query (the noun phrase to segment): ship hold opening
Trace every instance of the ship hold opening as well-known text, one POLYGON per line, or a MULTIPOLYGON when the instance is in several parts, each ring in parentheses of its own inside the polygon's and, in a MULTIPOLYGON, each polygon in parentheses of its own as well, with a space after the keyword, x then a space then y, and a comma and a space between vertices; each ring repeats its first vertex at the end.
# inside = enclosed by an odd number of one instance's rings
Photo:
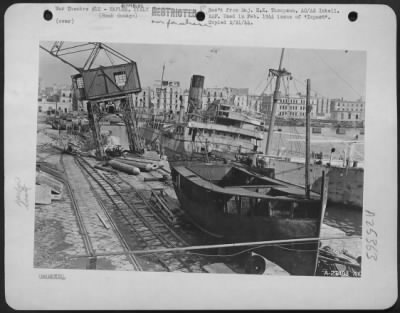
MULTIPOLYGON (((320 215, 320 203, 318 194, 313 194, 310 200, 305 199, 304 190, 296 186, 289 185, 280 181, 263 176, 258 175, 233 165, 214 165, 206 166, 193 164, 189 167, 176 167, 172 172, 176 186, 181 197, 189 198, 192 208, 188 211, 195 215, 209 215, 237 216, 250 219, 263 217, 267 218, 288 219, 318 219, 320 215), (199 209, 193 210, 195 202, 199 209), (205 202, 209 205, 204 206, 205 202)), ((210 219, 206 223, 213 223, 210 219)))
MULTIPOLYGON (((245 242, 260 242, 281 240, 315 238, 319 237, 323 202, 319 194, 311 193, 310 198, 305 197, 304 188, 257 174, 246 168, 232 164, 209 164, 192 162, 172 167, 171 172, 175 190, 183 209, 194 226, 209 235, 212 242, 216 241, 225 244, 245 242)), ((299 241, 294 246, 289 243, 280 245, 261 245, 251 250, 279 264, 284 270, 297 275, 309 275, 314 273, 318 245, 318 241, 306 242, 299 241)))

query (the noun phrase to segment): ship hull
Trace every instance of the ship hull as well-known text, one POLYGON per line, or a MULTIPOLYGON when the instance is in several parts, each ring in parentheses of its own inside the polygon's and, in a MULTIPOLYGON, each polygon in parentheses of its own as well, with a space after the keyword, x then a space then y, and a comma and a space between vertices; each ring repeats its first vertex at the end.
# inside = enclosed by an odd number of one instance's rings
MULTIPOLYGON (((234 155, 240 152, 248 152, 253 151, 255 144, 253 141, 236 138, 228 136, 211 135, 205 132, 194 137, 189 132, 188 127, 182 126, 181 131, 177 133, 175 128, 161 130, 146 126, 143 126, 140 130, 140 135, 151 148, 156 149, 157 141, 162 148, 165 155, 172 161, 200 159, 204 160, 207 148, 208 151, 215 150, 221 154, 234 155)), ((260 150, 263 148, 263 143, 261 143, 260 150)))
MULTIPOLYGON (((249 218, 245 220, 237 217, 228 217, 217 214, 218 209, 214 207, 208 202, 196 203, 182 192, 175 190, 182 207, 192 221, 200 230, 217 239, 219 243, 233 243, 291 239, 300 238, 317 238, 319 234, 317 221, 313 220, 292 221, 288 220, 276 220, 268 219, 262 220, 254 218, 249 218)), ((315 266, 317 257, 318 241, 292 245, 285 245, 252 249, 252 251, 257 253, 277 264, 292 275, 310 276, 314 275, 315 266)), ((250 247, 242 247, 242 251, 250 247)))
MULTIPOLYGON (((328 195, 328 202, 335 204, 342 204, 353 207, 360 210, 363 206, 364 169, 352 167, 347 168, 339 167, 331 167, 315 164, 310 164, 310 173, 309 177, 312 191, 318 192, 321 188, 321 183, 322 171, 324 171, 329 178, 328 195)), ((304 178, 305 172, 304 163, 281 160, 270 158, 269 166, 275 169, 275 177, 278 179, 290 182, 304 187, 304 178)))
MULTIPOLYGON (((357 209, 361 209, 363 205, 364 172, 363 168, 358 168, 328 167, 323 165, 311 164, 309 177, 311 185, 311 189, 316 192, 321 191, 321 179, 323 170, 329 178, 328 201, 334 204, 340 204, 357 209)), ((179 136, 148 127, 144 127, 141 131, 147 143, 154 143, 158 138, 162 146, 164 154, 167 155, 169 161, 173 162, 185 160, 199 160, 206 161, 204 143, 193 143, 190 136, 179 135, 179 136)), ((268 167, 274 169, 276 178, 285 181, 298 185, 304 186, 304 163, 270 158, 268 167)), ((214 144, 214 148, 217 142, 224 151, 212 151, 219 159, 235 160, 238 150, 239 142, 234 143, 230 142, 224 147, 216 137, 211 137, 209 142, 214 144)))
MULTIPOLYGON (((314 200, 310 205, 313 210, 310 217, 295 217, 261 216, 251 213, 229 214, 223 209, 227 206, 223 202, 228 196, 214 192, 216 188, 202 188, 182 176, 179 169, 185 164, 190 168, 190 162, 172 162, 171 166, 175 191, 181 206, 195 226, 214 238, 217 242, 226 244, 233 243, 299 239, 319 238, 323 211, 319 201, 314 200)), ((319 242, 316 240, 307 242, 289 243, 271 246, 253 247, 251 251, 255 252, 275 263, 292 275, 300 275, 309 276, 315 274, 318 246, 319 242)), ((210 181, 214 180, 212 176, 220 175, 223 168, 214 168, 205 175, 210 177, 210 181)), ((249 247, 242 247, 241 250, 249 250, 249 247)), ((240 198, 240 202, 245 201, 240 198)))
MULTIPOLYGON (((312 190, 316 192, 320 192, 322 172, 324 171, 329 178, 328 201, 334 204, 342 204, 357 209, 361 209, 363 205, 363 200, 364 172, 363 168, 356 168, 328 167, 323 165, 311 164, 309 176, 312 190)), ((146 128, 142 128, 142 134, 147 143, 154 143, 158 138, 162 144, 165 154, 170 162, 174 162, 184 160, 206 160, 204 149, 204 146, 193 144, 190 137, 186 136, 176 136, 164 134, 159 129, 146 128)), ((268 167, 274 169, 276 178, 285 181, 298 185, 304 186, 304 163, 275 159, 271 158, 268 167)), ((213 151, 213 154, 222 159, 234 160, 237 153, 237 142, 235 147, 230 149, 227 148, 222 151, 213 151)), ((211 143, 215 141, 215 138, 210 138, 211 143)))

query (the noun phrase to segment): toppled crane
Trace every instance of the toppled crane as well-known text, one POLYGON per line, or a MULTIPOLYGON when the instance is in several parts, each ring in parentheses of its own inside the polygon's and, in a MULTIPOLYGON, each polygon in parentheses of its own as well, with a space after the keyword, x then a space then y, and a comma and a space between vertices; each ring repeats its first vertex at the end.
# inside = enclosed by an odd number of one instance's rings
POLYGON ((74 92, 74 96, 81 101, 88 101, 87 106, 89 123, 96 149, 96 156, 100 161, 106 158, 102 145, 99 122, 101 115, 99 105, 101 102, 119 100, 121 103, 120 107, 123 119, 125 123, 129 142, 130 150, 135 152, 139 152, 143 151, 144 145, 138 134, 135 113, 132 106, 132 94, 140 92, 141 87, 136 63, 127 57, 103 43, 98 42, 81 44, 70 46, 66 46, 63 41, 55 41, 49 50, 42 46, 39 46, 53 56, 77 70, 78 74, 72 76, 72 84, 74 92), (65 57, 79 53, 84 53, 88 54, 89 51, 89 55, 82 66, 75 65, 65 57), (98 58, 102 51, 110 62, 109 66, 100 66, 94 67, 95 62, 98 58), (115 64, 115 58, 120 64, 115 64))

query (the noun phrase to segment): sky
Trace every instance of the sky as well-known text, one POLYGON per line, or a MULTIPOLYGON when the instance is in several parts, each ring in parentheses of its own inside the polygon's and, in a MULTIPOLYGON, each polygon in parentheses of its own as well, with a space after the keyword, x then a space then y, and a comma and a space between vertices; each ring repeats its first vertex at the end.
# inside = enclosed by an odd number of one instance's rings
MULTIPOLYGON (((204 88, 222 87, 249 88, 251 94, 260 95, 268 84, 268 69, 278 69, 282 48, 214 46, 157 45, 143 44, 106 44, 136 62, 142 87, 154 86, 156 80, 161 80, 163 63, 165 65, 164 80, 180 81, 181 87, 188 88, 191 76, 195 74, 205 76, 204 88)), ((293 79, 285 82, 281 87, 281 91, 288 90, 289 94, 306 93, 305 82, 307 78, 311 79, 311 89, 313 95, 331 98, 343 98, 349 100, 365 99, 366 63, 366 53, 362 51, 285 49, 282 67, 292 74, 293 79)), ((76 70, 40 49, 39 75, 42 81, 42 86, 63 85, 71 85, 71 75, 76 74, 76 70)), ((83 65, 89 52, 74 54, 65 58, 73 64, 79 66, 83 65)), ((107 66, 111 64, 107 56, 103 52, 94 63, 94 67, 102 65, 107 66)), ((42 42, 43 47, 50 48, 51 42, 42 42)), ((81 43, 65 42, 65 47, 81 43)), ((272 90, 273 82, 266 90, 269 94, 272 90)))

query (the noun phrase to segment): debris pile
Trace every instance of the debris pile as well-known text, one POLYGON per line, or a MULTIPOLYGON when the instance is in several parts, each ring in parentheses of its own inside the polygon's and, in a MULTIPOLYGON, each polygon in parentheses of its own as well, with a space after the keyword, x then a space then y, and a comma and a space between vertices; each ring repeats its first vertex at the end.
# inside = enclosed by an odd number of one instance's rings
POLYGON ((39 170, 36 174, 36 183, 35 194, 36 192, 35 200, 35 204, 51 204, 52 200, 61 200, 63 189, 63 184, 54 178, 50 175, 39 170))
POLYGON ((140 173, 140 169, 134 166, 126 164, 123 163, 115 160, 111 160, 107 163, 114 169, 119 170, 128 174, 135 175, 141 174, 140 173))

